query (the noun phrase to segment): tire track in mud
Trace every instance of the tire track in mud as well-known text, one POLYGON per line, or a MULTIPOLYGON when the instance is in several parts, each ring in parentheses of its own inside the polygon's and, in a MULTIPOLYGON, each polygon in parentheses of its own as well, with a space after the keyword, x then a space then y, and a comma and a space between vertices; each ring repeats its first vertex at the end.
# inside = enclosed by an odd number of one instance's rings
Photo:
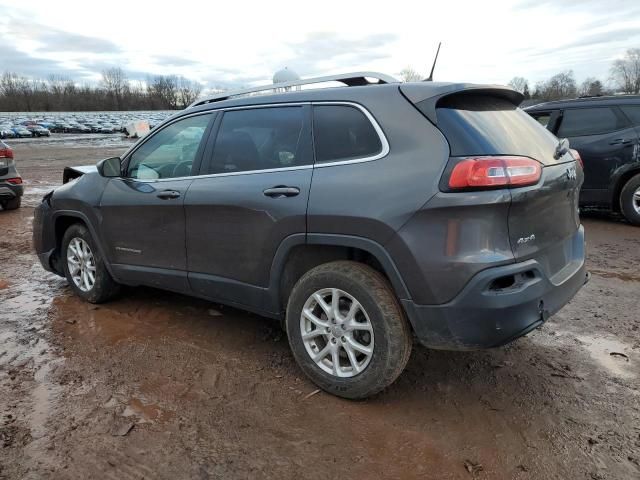
POLYGON ((54 464, 48 452, 48 421, 54 415, 60 388, 53 378, 55 372, 63 361, 50 342, 51 333, 47 319, 53 296, 63 290, 64 281, 48 273, 38 265, 33 264, 33 255, 13 255, 14 264, 31 263, 32 267, 21 277, 7 279, 8 287, 0 291, 0 389, 7 392, 0 400, 0 410, 3 414, 0 425, 0 437, 9 450, 10 465, 4 465, 4 470, 39 464, 52 468, 54 464), (11 450, 18 456, 12 459, 11 450))

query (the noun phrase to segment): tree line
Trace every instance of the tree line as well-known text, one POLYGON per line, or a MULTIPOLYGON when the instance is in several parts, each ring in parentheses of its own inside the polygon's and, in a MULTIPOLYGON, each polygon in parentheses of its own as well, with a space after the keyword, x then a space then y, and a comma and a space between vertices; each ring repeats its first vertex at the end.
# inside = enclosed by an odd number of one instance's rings
POLYGON ((608 84, 594 77, 588 77, 578 85, 572 70, 568 70, 554 75, 548 79, 536 83, 532 91, 530 91, 529 83, 524 77, 515 77, 509 82, 509 86, 523 94, 525 98, 543 101, 549 101, 572 98, 579 96, 593 96, 610 95, 618 93, 627 94, 640 94, 640 49, 628 49, 623 58, 615 60, 610 67, 610 76, 608 80, 608 84))
MULTIPOLYGON (((608 85, 594 77, 589 77, 579 84, 574 77, 573 71, 569 70, 556 74, 546 80, 537 82, 531 90, 529 82, 525 77, 515 77, 508 83, 512 88, 522 93, 526 100, 532 99, 541 101, 547 101, 571 98, 579 96, 595 96, 619 93, 630 94, 640 94, 640 48, 628 49, 623 58, 615 60, 611 66, 608 85)), ((400 75, 403 81, 408 82, 419 81, 424 77, 411 67, 407 67, 401 71, 400 75)))
POLYGON ((178 76, 167 76, 161 75, 149 76, 145 82, 132 82, 121 68, 110 68, 102 72, 101 79, 97 85, 85 84, 78 84, 70 78, 56 75, 52 75, 45 79, 33 79, 11 72, 5 72, 0 77, 0 111, 95 111, 118 110, 171 110, 185 108, 199 97, 203 86, 197 82, 178 76))

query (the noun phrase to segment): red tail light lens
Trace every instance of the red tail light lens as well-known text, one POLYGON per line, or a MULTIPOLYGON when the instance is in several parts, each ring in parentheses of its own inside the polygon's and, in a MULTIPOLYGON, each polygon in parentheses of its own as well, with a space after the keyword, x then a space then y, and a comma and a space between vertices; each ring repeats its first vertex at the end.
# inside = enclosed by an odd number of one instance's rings
POLYGON ((0 147, 0 158, 8 158, 13 159, 13 152, 10 148, 6 148, 2 149, 0 147))
POLYGON ((570 149, 570 151, 576 161, 580 164, 581 168, 585 168, 584 167, 583 161, 578 151, 574 149, 570 149))
POLYGON ((449 189, 473 189, 506 186, 523 186, 535 184, 540 178, 542 170, 541 164, 535 160, 526 157, 506 156, 500 157, 486 157, 468 158, 457 163, 451 172, 448 183, 449 189))
POLYGON ((22 178, 18 177, 14 178, 10 178, 5 180, 7 182, 14 185, 18 185, 23 183, 22 178))

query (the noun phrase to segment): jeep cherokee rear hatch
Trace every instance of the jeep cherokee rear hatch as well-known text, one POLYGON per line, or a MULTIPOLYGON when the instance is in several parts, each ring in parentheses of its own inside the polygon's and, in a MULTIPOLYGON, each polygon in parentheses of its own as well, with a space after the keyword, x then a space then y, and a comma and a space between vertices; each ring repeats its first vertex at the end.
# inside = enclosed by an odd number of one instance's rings
POLYGON ((465 88, 459 91, 425 99, 414 104, 441 130, 449 143, 451 156, 440 183, 440 189, 445 192, 493 189, 508 189, 511 195, 508 223, 510 242, 515 259, 521 261, 533 258, 539 262, 549 278, 556 284, 579 268, 583 252, 581 235, 575 235, 580 225, 578 213, 578 194, 583 177, 582 170, 566 147, 554 136, 518 107, 521 97, 516 91, 500 88, 465 88))

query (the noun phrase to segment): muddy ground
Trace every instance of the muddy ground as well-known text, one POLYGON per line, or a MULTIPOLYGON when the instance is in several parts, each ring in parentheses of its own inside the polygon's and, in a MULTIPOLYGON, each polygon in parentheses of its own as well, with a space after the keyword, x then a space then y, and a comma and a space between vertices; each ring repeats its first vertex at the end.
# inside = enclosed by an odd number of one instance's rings
POLYGON ((351 402, 318 392, 295 365, 283 334, 274 322, 233 309, 151 289, 129 289, 113 302, 93 307, 72 295, 64 280, 43 271, 31 249, 32 208, 50 187, 59 183, 63 165, 86 164, 123 151, 127 145, 114 136, 80 139, 13 142, 20 170, 28 185, 23 209, 0 213, 0 479, 74 478, 167 478, 350 478, 525 479, 640 479, 640 230, 607 215, 584 215, 592 280, 568 306, 537 331, 502 349, 465 353, 430 351, 416 346, 405 372, 391 388, 369 401, 351 402))

